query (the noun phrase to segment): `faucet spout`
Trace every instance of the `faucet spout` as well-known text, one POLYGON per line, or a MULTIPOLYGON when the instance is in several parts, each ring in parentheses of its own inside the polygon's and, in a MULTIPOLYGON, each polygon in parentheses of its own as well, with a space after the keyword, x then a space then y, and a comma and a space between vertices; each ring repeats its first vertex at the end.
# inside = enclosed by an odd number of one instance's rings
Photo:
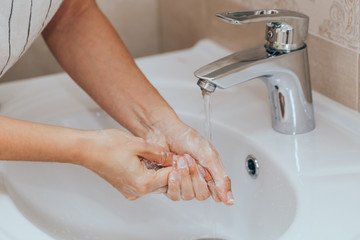
POLYGON ((268 9, 259 9, 261 10, 248 11, 226 12, 217 14, 221 19, 232 24, 240 25, 258 22, 266 22, 265 45, 232 54, 209 64, 201 68, 195 72, 195 76, 199 78, 198 84, 204 91, 213 92, 217 88, 225 89, 250 80, 259 78, 266 84, 270 100, 272 124, 273 129, 281 133, 288 134, 297 134, 309 132, 315 128, 310 78, 307 49, 305 42, 308 32, 308 25, 309 19, 306 15, 296 12, 284 10, 268 9))
MULTIPOLYGON (((250 49, 235 53, 220 59, 202 67, 194 72, 195 76, 202 80, 206 80, 207 84, 211 84, 222 89, 225 89, 233 86, 237 84, 245 82, 254 78, 260 77, 258 69, 258 64, 266 60, 270 57, 263 46, 258 46, 258 47, 250 49), (255 69, 251 68, 255 66, 255 69)), ((204 85, 205 81, 202 81, 203 85, 204 85)), ((203 86, 198 83, 201 88, 203 86)))
POLYGON ((216 89, 216 85, 207 80, 203 79, 199 79, 197 83, 197 85, 202 89, 200 90, 205 91, 209 93, 213 93, 216 89))
POLYGON ((238 84, 254 79, 261 79, 267 86, 270 101, 272 124, 273 129, 281 133, 288 134, 297 134, 309 132, 315 128, 310 79, 306 44, 302 48, 291 51, 272 51, 264 46, 260 46, 243 51, 238 52, 213 62, 199 69, 195 72, 195 76, 199 78, 198 84, 200 88, 213 93, 217 87, 221 89, 226 89, 238 84))

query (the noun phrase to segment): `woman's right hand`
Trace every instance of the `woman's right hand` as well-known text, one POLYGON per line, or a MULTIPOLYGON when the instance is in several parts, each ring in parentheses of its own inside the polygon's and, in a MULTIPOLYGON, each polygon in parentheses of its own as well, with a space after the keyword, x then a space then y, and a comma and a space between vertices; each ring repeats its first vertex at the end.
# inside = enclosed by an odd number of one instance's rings
POLYGON ((201 175, 201 168, 190 155, 176 156, 163 147, 157 144, 147 142, 143 139, 117 129, 104 129, 106 130, 90 131, 90 144, 86 147, 80 164, 96 173, 101 177, 107 181, 125 196, 129 200, 134 200, 144 195, 151 193, 165 193, 172 201, 185 200, 191 200, 195 198, 199 200, 206 200, 210 195, 207 184, 201 175), (162 166, 162 168, 154 169, 148 169, 144 159, 162 166))
MULTIPOLYGON (((173 163, 177 162, 172 153, 166 148, 157 144, 147 142, 143 139, 117 129, 108 129, 104 130, 88 131, 24 121, 0 116, 0 160, 25 161, 50 162, 69 163, 83 166, 93 171, 110 183, 128 199, 133 200, 138 198, 143 195, 154 192, 159 193, 168 193, 168 177, 171 172, 177 170, 173 168, 173 163), (145 159, 164 167, 153 169, 148 169, 145 163, 145 159)), ((192 189, 192 183, 184 184, 180 182, 181 186, 186 186, 186 189, 192 189)), ((180 167, 186 165, 177 164, 185 173, 188 168, 180 167)), ((183 178, 189 183, 189 179, 182 172, 183 178)), ((199 195, 195 193, 194 196, 199 195)))
POLYGON ((147 142, 143 139, 117 129, 104 129, 106 130, 90 131, 90 143, 85 147, 85 151, 82 155, 80 164, 96 173, 107 181, 125 196, 128 200, 134 200, 146 194, 154 192, 159 193, 167 193, 168 177, 173 168, 173 155, 161 146, 147 142), (147 168, 143 159, 156 163, 165 167, 156 170, 147 168))

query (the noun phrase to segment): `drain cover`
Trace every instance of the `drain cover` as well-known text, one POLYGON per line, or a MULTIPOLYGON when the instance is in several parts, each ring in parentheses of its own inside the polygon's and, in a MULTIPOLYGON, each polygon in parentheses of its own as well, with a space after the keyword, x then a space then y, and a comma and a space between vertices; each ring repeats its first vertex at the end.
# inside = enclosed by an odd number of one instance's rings
POLYGON ((258 176, 259 172, 259 164, 256 158, 252 155, 248 155, 245 162, 245 166, 247 170, 247 171, 251 177, 256 178, 258 176))

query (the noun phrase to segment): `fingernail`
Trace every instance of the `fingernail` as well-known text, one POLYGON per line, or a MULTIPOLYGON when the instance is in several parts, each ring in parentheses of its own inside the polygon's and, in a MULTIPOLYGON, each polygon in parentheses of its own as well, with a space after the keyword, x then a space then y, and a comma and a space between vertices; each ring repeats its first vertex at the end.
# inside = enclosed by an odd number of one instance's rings
POLYGON ((180 157, 177 162, 177 164, 178 168, 187 168, 188 166, 184 157, 180 157))
POLYGON ((233 205, 234 203, 234 199, 233 195, 231 191, 228 191, 227 194, 227 203, 233 205))

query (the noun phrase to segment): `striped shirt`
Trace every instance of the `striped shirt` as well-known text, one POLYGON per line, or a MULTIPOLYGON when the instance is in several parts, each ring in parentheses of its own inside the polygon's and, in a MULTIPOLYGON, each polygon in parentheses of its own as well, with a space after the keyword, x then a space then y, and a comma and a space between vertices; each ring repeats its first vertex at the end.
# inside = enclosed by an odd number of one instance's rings
POLYGON ((0 0, 0 77, 19 59, 41 32, 53 16, 61 4, 62 0, 0 0))

